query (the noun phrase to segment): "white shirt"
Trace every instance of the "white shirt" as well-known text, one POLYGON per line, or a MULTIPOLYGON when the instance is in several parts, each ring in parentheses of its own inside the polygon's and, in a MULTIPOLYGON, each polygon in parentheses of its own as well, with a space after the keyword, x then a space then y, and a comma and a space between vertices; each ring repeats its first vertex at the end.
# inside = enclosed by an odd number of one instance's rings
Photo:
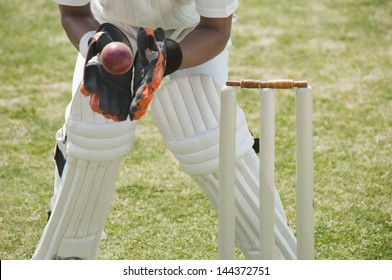
POLYGON ((107 21, 118 25, 139 26, 147 26, 152 28, 161 27, 165 29, 182 29, 194 26, 199 22, 200 16, 215 18, 221 18, 226 17, 234 13, 238 6, 238 0, 91 0, 52 0, 59 4, 73 6, 82 6, 91 3, 92 10, 95 16, 101 21, 107 21))

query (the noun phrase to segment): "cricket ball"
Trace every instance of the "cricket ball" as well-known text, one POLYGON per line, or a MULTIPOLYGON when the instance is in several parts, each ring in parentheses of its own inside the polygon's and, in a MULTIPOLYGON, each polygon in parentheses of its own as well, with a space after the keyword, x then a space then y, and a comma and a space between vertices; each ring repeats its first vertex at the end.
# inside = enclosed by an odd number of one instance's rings
POLYGON ((104 47, 101 52, 99 57, 102 65, 105 70, 110 73, 116 75, 120 75, 125 73, 130 70, 133 64, 134 58, 133 53, 129 46, 124 43, 120 42, 111 42, 104 47))

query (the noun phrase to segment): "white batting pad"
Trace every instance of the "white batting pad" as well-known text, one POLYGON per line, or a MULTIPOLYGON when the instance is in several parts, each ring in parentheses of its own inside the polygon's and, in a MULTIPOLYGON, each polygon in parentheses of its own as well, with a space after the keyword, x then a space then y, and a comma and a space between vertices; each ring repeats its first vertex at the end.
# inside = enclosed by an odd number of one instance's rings
MULTIPOLYGON (((219 184, 219 129, 220 107, 220 91, 222 86, 209 76, 198 75, 175 79, 162 86, 156 93, 151 106, 153 119, 164 138, 164 142, 178 160, 183 171, 190 175, 202 189, 217 211, 219 184)), ((235 212, 236 218, 236 241, 246 258, 256 260, 259 256, 259 179, 259 160, 252 147, 254 141, 247 127, 245 116, 241 109, 237 108, 236 125, 236 149, 235 192, 236 208, 235 212)), ((276 257, 287 259, 296 259, 296 239, 288 226, 283 207, 277 191, 276 192, 275 214, 276 218, 275 234, 276 246, 276 257)))
POLYGON ((106 219, 107 214, 114 188, 118 168, 120 160, 105 162, 90 162, 83 160, 79 160, 69 156, 64 170, 61 191, 53 208, 52 214, 46 226, 42 237, 34 255, 32 259, 65 259, 69 258, 90 259, 95 259, 100 238, 106 219))
POLYGON ((57 193, 52 201, 52 213, 32 259, 66 259, 70 258, 87 259, 96 259, 98 247, 114 190, 121 160, 124 155, 129 151, 133 144, 136 122, 125 121, 119 122, 86 123, 79 121, 69 120, 66 127, 66 143, 63 148, 66 152, 66 163, 61 178, 57 177, 55 189, 57 193))

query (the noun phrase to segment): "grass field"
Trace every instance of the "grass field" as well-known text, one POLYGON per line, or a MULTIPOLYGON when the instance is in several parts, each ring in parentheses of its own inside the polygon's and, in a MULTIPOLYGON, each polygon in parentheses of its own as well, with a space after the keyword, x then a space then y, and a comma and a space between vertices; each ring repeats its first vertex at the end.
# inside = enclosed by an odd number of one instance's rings
MULTIPOLYGON (((238 20, 233 27, 233 46, 231 50, 230 78, 268 79, 285 78, 308 80, 314 91, 314 130, 316 259, 392 259, 392 0, 338 0, 300 1, 242 0, 238 12, 238 20)), ((45 225, 45 215, 52 192, 54 132, 63 124, 63 113, 70 96, 70 84, 76 54, 60 26, 57 6, 51 1, 0 0, 0 195, 0 259, 30 259, 45 225)), ((124 161, 106 227, 108 239, 100 245, 100 259, 215 259, 217 255, 217 217, 207 200, 190 178, 180 172, 176 161, 163 145, 161 138, 149 115, 138 125, 136 144, 124 161)), ((276 168, 276 181, 291 224, 295 224, 294 97, 291 92, 279 92, 277 99, 276 168)), ((239 93, 239 102, 246 113, 251 130, 257 135, 258 125, 257 93, 242 89, 239 93)))

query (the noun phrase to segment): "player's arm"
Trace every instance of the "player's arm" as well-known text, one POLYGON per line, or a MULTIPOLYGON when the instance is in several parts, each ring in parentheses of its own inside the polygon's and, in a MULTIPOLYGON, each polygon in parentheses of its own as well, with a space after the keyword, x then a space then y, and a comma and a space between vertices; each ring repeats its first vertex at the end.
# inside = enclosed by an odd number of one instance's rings
POLYGON ((227 43, 230 38, 232 20, 232 16, 225 18, 211 18, 201 17, 200 22, 193 31, 188 34, 180 43, 183 55, 181 69, 187 68, 199 65, 213 58, 221 52, 225 48, 227 43))
POLYGON ((71 6, 59 5, 60 12, 61 16, 61 22, 62 26, 71 42, 79 52, 79 45, 80 41, 84 34, 91 31, 96 30, 100 25, 98 21, 94 17, 92 13, 90 8, 90 4, 82 6, 71 6))

